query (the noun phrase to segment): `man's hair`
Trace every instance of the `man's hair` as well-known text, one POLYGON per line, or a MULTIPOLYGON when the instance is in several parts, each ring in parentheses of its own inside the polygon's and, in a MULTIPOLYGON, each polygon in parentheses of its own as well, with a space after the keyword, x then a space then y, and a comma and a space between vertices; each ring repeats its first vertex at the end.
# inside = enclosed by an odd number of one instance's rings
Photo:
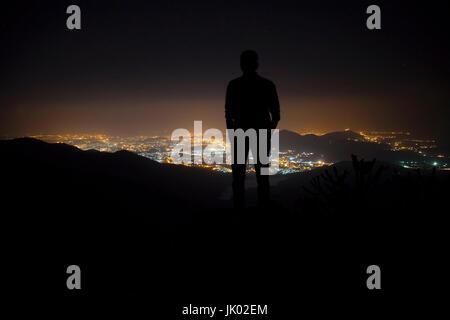
POLYGON ((259 64, 258 63, 258 55, 256 51, 252 50, 246 50, 241 53, 240 59, 240 63, 242 71, 246 72, 250 71, 250 72, 254 71, 258 68, 259 64))

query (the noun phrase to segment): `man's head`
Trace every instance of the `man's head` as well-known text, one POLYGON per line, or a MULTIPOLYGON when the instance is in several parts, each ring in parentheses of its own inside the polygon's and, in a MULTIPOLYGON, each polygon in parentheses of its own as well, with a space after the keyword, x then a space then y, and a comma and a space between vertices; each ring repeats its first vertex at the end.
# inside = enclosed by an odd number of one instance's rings
POLYGON ((255 70, 259 67, 258 60, 258 54, 253 50, 247 50, 243 52, 242 51, 240 58, 240 63, 241 69, 244 73, 257 71, 255 70))

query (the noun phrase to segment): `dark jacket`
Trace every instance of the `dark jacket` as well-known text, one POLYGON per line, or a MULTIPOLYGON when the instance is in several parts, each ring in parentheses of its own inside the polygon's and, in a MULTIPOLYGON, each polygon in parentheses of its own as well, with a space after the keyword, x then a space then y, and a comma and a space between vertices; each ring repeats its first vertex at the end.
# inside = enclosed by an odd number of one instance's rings
POLYGON ((232 129, 241 128, 245 129, 252 128, 275 128, 280 118, 280 108, 276 88, 273 82, 260 76, 255 72, 246 74, 229 82, 226 95, 225 113, 227 128, 232 129))

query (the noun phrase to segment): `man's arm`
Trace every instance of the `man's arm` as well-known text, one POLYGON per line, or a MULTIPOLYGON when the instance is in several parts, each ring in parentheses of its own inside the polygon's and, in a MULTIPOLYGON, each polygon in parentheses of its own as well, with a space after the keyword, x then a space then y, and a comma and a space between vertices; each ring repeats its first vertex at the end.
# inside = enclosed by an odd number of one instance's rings
POLYGON ((226 123, 227 129, 231 129, 234 128, 234 121, 232 107, 233 109, 232 102, 232 86, 230 82, 227 87, 226 94, 225 109, 225 113, 226 123))
POLYGON ((272 121, 272 127, 274 130, 277 126, 280 119, 280 108, 278 96, 276 88, 276 87, 272 82, 272 86, 270 98, 270 110, 272 121))

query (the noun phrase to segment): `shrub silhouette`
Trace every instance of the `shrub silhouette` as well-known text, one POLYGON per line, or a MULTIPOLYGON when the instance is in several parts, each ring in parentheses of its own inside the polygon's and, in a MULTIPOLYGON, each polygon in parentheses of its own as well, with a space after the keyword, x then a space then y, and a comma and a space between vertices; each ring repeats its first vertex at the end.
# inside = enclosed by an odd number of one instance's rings
POLYGON ((421 212, 439 208, 442 204, 449 189, 449 176, 438 179, 435 168, 429 173, 425 174, 420 170, 413 171, 409 170, 400 172, 398 168, 385 165, 376 165, 376 158, 369 162, 352 155, 352 171, 342 170, 342 173, 334 166, 312 179, 308 187, 303 187, 303 195, 296 201, 297 209, 302 213, 309 213, 321 216, 337 215, 341 218, 345 216, 355 219, 363 219, 373 213, 379 217, 389 213, 398 212, 399 217, 406 214, 410 216, 419 214, 421 212))

